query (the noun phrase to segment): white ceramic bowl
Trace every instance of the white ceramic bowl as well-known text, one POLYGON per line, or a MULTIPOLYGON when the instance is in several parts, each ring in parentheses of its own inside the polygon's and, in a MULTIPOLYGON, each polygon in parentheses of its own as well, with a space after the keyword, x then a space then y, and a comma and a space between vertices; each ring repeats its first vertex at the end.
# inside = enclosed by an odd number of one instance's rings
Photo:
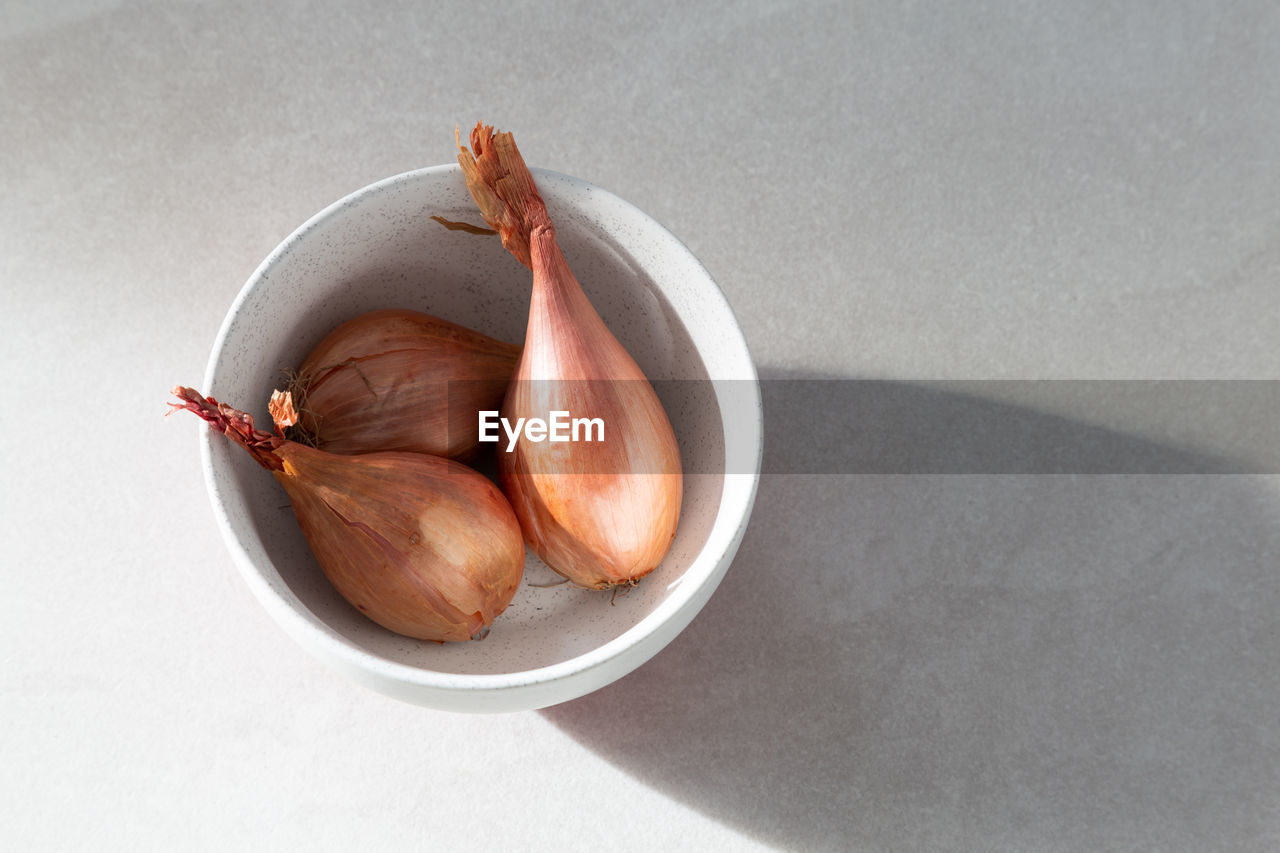
MULTIPOLYGON (((730 307, 709 274, 681 243, 648 216, 610 193, 568 176, 534 169, 569 263, 599 313, 657 387, 673 423, 687 471, 682 518, 666 561, 634 589, 618 596, 544 584, 558 577, 531 555, 517 596, 484 640, 449 644, 425 643, 396 635, 367 620, 336 593, 318 569, 278 483, 238 448, 206 429, 201 451, 214 512, 236 563, 257 598, 286 631, 308 651, 371 688, 410 702, 451 711, 496 712, 544 707, 584 695, 634 670, 670 642, 703 607, 731 563, 749 518, 758 480, 762 439, 760 397, 753 363, 730 307)), ((483 225, 456 165, 411 171, 368 186, 324 209, 285 240, 250 277, 221 326, 205 376, 204 393, 254 414, 262 428, 270 428, 265 405, 270 393, 333 326, 364 311, 393 306, 425 311, 517 344, 523 340, 532 276, 492 238, 444 228, 431 216, 483 225)))

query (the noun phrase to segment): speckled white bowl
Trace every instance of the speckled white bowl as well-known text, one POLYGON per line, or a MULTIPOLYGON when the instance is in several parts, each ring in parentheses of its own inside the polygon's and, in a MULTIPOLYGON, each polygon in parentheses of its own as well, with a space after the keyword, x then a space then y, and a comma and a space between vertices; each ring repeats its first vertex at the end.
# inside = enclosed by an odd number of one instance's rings
MULTIPOLYGON (((689 623, 715 590, 738 548, 755 498, 762 440, 760 397, 754 366, 732 311, 708 273, 679 241, 644 213, 608 192, 566 175, 534 170, 568 260, 599 313, 659 389, 677 434, 687 474, 681 522, 668 559, 636 588, 618 597, 547 583, 557 577, 531 555, 517 596, 483 641, 449 644, 419 642, 393 634, 364 618, 331 588, 316 564, 276 481, 224 438, 206 430, 201 453, 217 520, 241 573, 260 602, 297 642, 326 662, 371 688, 413 703, 452 711, 493 712, 540 708, 575 698, 624 676, 659 651, 689 623)), ((268 395, 330 329, 363 311, 393 306, 425 311, 512 342, 522 342, 532 276, 492 238, 447 229, 430 217, 482 224, 457 166, 447 165, 401 174, 357 191, 317 214, 273 251, 246 283, 221 326, 205 376, 205 393, 252 413, 266 426, 268 395)))

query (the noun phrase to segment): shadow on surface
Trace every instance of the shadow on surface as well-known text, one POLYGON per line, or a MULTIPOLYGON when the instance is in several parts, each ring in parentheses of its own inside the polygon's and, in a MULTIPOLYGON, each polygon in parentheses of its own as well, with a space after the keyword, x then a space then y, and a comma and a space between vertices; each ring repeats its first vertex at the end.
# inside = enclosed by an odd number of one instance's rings
MULTIPOLYGON (((913 405, 885 407, 873 418, 877 431, 904 428, 961 410, 1016 427, 1007 445, 1024 447, 1026 434, 1085 435, 1112 459, 1143 459, 1142 472, 1120 476, 948 474, 832 476, 778 473, 763 476, 753 518, 735 562, 707 607, 667 649, 634 673, 598 692, 541 713, 585 745, 660 791, 769 844, 801 850, 928 850, 1265 849, 1278 836, 1280 676, 1280 583, 1275 572, 1280 504, 1274 478, 1212 473, 1169 476, 1157 472, 1220 472, 1222 460, 1130 435, 1094 430, 972 397, 908 393, 913 405)), ((830 410, 829 401, 765 393, 768 453, 804 454, 827 441, 809 412, 830 410)), ((984 447, 1004 446, 995 426, 984 447)), ((797 378, 765 370, 766 380, 797 378)))

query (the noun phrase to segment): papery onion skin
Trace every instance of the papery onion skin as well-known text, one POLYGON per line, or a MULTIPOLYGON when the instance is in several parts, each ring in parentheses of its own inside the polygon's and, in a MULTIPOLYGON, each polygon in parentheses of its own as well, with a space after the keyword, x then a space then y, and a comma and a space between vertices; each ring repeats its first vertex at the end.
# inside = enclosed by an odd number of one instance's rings
POLYGON ((306 539, 330 582, 354 607, 395 633, 427 640, 453 641, 470 639, 486 630, 514 598, 524 567, 524 546, 513 511, 501 492, 487 479, 458 462, 424 454, 389 451, 345 458, 293 443, 281 449, 284 469, 274 474, 289 495, 306 539))
POLYGON ((648 379, 592 307, 556 242, 554 225, 510 133, 500 134, 479 123, 470 135, 471 150, 461 147, 459 159, 472 195, 489 225, 498 230, 507 249, 534 272, 531 305, 523 350, 502 408, 503 418, 546 417, 550 411, 560 410, 602 419, 610 439, 604 443, 576 442, 565 444, 519 442, 511 453, 498 453, 501 482, 521 524, 527 545, 548 565, 582 587, 604 590, 633 584, 656 568, 669 550, 678 524, 683 487, 679 448, 668 418, 648 379))
POLYGON ((458 462, 420 453, 384 452, 350 456, 329 453, 254 429, 252 417, 181 385, 172 392, 181 401, 170 406, 192 411, 244 448, 277 478, 288 494, 300 526, 324 574, 344 598, 373 621, 398 634, 429 641, 462 641, 483 636, 512 600, 522 578, 525 552, 518 521, 503 494, 485 477, 458 462))
POLYGON ((477 412, 499 407, 521 348, 426 313, 399 309, 384 309, 362 314, 336 327, 307 356, 292 387, 300 420, 290 436, 331 453, 350 454, 395 450, 417 452, 460 459, 470 458, 477 445, 477 412))

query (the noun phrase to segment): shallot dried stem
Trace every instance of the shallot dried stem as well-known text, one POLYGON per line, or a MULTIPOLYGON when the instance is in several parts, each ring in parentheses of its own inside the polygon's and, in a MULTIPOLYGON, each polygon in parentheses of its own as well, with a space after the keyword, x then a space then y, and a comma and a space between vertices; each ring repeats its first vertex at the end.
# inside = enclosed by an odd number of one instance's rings
POLYGON ((464 172, 467 184, 486 222, 499 233, 504 246, 526 267, 533 268, 530 245, 531 234, 536 230, 545 229, 554 232, 554 227, 534 183, 532 176, 518 150, 510 132, 495 133, 493 126, 478 124, 470 133, 470 151, 462 147, 459 139, 459 162, 464 172))
POLYGON ((284 441, 282 437, 256 430, 253 416, 222 403, 211 397, 206 398, 193 389, 185 386, 176 386, 171 393, 182 402, 168 404, 172 410, 187 410, 197 415, 209 423, 210 427, 245 448, 256 461, 269 470, 283 470, 283 463, 276 453, 284 441))

